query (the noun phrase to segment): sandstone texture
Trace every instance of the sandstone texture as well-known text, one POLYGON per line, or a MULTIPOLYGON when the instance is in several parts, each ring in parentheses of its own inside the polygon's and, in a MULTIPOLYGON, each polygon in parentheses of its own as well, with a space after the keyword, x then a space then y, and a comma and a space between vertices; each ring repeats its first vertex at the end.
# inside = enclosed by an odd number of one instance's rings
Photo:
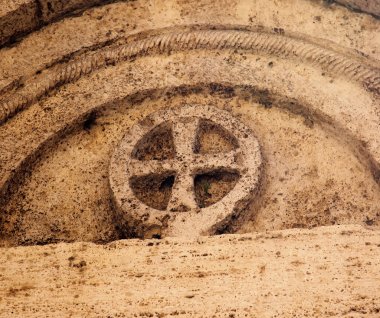
POLYGON ((377 1, 341 1, 345 6, 329 1, 290 0, 286 1, 243 0, 67 1, 0 1, 0 174, 0 317, 291 317, 380 317, 380 24, 377 1))
POLYGON ((113 317, 380 317, 380 236, 378 231, 365 230, 359 226, 337 226, 306 230, 290 230, 254 235, 231 235, 187 241, 177 239, 120 241, 101 246, 88 243, 62 244, 44 246, 31 248, 20 247, 3 250, 1 256, 0 317, 113 317))
POLYGON ((337 3, 339 3, 347 6, 351 8, 359 10, 373 14, 379 17, 380 15, 380 2, 375 0, 337 0, 337 3))
POLYGON ((0 3, 0 45, 5 43, 15 36, 20 35, 24 33, 29 32, 37 27, 39 23, 38 19, 37 10, 37 5, 36 1, 32 0, 10 1, 6 0, 2 0, 0 3))
POLYGON ((186 105, 179 108, 171 109, 153 114, 127 132, 123 140, 111 159, 110 170, 110 185, 115 207, 120 219, 124 219, 125 227, 132 228, 138 237, 150 238, 154 235, 195 237, 213 234, 230 223, 232 218, 238 218, 258 190, 263 162, 258 141, 250 130, 225 111, 221 111, 211 106, 186 105), (169 140, 160 144, 159 138, 164 139, 165 134, 169 140), (167 191, 163 191, 162 187, 168 187, 167 191), (157 188, 153 188, 152 184, 157 184, 157 188), (218 144, 218 139, 224 143, 218 144))

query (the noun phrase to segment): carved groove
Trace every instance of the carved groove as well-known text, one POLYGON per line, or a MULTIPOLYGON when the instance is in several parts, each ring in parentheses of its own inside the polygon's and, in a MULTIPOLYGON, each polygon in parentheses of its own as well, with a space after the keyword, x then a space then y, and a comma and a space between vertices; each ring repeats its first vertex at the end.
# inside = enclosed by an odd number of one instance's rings
POLYGON ((151 36, 147 38, 122 45, 103 48, 96 51, 84 54, 76 60, 71 61, 64 65, 57 65, 41 72, 40 74, 26 80, 22 87, 13 92, 8 92, 0 102, 0 123, 4 122, 18 112, 21 111, 53 89, 65 84, 78 80, 81 76, 86 75, 100 68, 151 54, 158 54, 169 53, 173 51, 182 51, 200 49, 216 50, 221 49, 238 49, 278 56, 284 58, 292 58, 311 63, 317 65, 328 72, 345 76, 360 83, 369 90, 380 95, 380 70, 365 64, 356 59, 311 43, 277 34, 271 34, 258 31, 226 30, 191 30, 180 32, 163 34, 151 36))

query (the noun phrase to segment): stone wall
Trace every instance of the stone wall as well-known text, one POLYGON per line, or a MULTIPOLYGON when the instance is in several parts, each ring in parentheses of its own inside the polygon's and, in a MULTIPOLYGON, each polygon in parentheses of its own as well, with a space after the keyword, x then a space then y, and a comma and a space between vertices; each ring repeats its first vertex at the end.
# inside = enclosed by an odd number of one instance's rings
POLYGON ((112 1, 92 0, 70 0, 66 1, 58 0, 0 0, 0 45, 1 45, 25 33, 28 33, 43 25, 47 24, 63 16, 76 10, 79 10, 93 6, 107 3, 112 1))
MULTIPOLYGON (((110 2, 114 2, 116 0, 70 0, 66 1, 60 0, 0 0, 0 46, 19 36, 32 31, 43 25, 47 24, 64 16, 86 8, 98 5, 103 5, 110 2)), ((369 13, 375 16, 380 16, 380 2, 376 0, 336 0, 335 2, 346 6, 353 9, 369 13)), ((322 4, 323 0, 316 1, 322 4)), ((128 0, 120 0, 123 1, 130 1, 128 0)))
POLYGON ((117 1, 81 11, 84 7, 100 3, 88 1, 0 1, 1 33, 4 41, 15 39, 13 35, 30 34, 0 49, 0 317, 331 317, 380 317, 380 136, 379 99, 380 93, 378 32, 380 21, 369 14, 359 14, 341 5, 324 5, 322 0, 253 1, 207 0, 117 1), (255 175, 259 176, 240 190, 249 193, 240 199, 234 194, 242 177, 255 175), (209 219, 202 220, 205 210, 221 203, 209 219), (229 219, 223 214, 231 201, 237 199, 229 219), (139 227, 153 239, 137 240, 139 227), (175 179, 187 181, 177 188, 175 179))
POLYGON ((379 17, 380 15, 380 1, 376 0, 336 0, 336 2, 354 9, 369 13, 379 17))

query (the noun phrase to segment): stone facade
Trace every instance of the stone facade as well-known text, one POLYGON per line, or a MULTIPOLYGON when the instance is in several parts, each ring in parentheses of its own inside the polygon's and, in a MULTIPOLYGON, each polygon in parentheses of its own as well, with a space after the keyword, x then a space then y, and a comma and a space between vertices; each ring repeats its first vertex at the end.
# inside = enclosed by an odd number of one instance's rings
POLYGON ((0 8, 0 92, 0 317, 82 316, 97 317, 163 317, 167 316, 266 317, 350 317, 356 316, 375 317, 379 316, 380 211, 380 63, 379 23, 374 2, 371 15, 326 2, 302 0, 278 1, 95 1, 2 1, 0 8))

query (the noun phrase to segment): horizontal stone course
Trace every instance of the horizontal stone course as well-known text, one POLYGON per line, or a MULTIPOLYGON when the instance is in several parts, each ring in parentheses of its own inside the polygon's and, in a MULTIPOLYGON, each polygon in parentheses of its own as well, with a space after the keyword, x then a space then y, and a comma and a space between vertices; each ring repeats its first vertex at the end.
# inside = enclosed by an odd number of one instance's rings
POLYGON ((180 239, 116 241, 105 246, 88 243, 62 244, 31 247, 3 248, 0 254, 1 273, 0 296, 0 317, 56 317, 58 312, 60 317, 218 317, 347 317, 358 311, 362 317, 378 317, 380 310, 380 232, 367 230, 359 226, 336 226, 307 230, 289 230, 247 235, 227 235, 208 238, 204 237, 194 241, 180 239))

